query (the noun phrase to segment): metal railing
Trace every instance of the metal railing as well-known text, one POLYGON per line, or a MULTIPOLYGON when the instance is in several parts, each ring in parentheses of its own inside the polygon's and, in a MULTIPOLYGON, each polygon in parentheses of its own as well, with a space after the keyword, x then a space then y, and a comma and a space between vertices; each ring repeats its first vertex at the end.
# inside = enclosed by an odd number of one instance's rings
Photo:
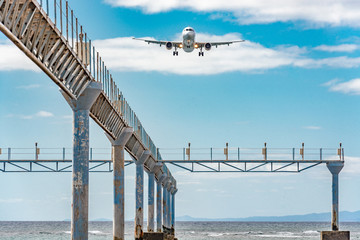
POLYGON ((108 99, 112 105, 120 114, 128 125, 132 127, 143 143, 152 153, 154 157, 161 158, 160 154, 156 151, 156 147, 152 140, 143 127, 137 116, 128 103, 120 90, 116 84, 109 70, 106 66, 104 61, 95 47, 92 40, 86 32, 83 26, 74 12, 70 7, 68 1, 60 0, 36 0, 40 5, 45 14, 52 20, 55 26, 61 33, 67 42, 69 48, 73 50, 81 60, 83 64, 88 70, 94 81, 101 82, 103 90, 108 99))
MULTIPOLYGON (((256 148, 160 148, 167 160, 168 161, 215 161, 213 162, 222 161, 326 161, 344 161, 344 148, 256 148)), ((37 147, 31 148, 0 148, 0 160, 4 161, 19 160, 72 160, 73 148, 41 148, 37 147)), ((90 148, 89 157, 90 160, 111 160, 111 148, 90 148)))
POLYGON ((316 161, 344 161, 344 148, 265 148, 223 148, 191 148, 183 148, 161 149, 162 154, 166 160, 173 161, 276 161, 316 161))

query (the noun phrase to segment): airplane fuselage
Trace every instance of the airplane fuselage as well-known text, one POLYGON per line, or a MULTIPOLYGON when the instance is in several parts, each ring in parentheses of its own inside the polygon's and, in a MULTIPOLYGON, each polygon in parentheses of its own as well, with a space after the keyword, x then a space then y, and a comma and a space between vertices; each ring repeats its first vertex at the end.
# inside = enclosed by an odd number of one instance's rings
POLYGON ((188 53, 193 51, 195 47, 195 36, 196 34, 193 28, 189 27, 185 27, 182 33, 183 41, 183 47, 182 47, 185 52, 189 52, 188 53))

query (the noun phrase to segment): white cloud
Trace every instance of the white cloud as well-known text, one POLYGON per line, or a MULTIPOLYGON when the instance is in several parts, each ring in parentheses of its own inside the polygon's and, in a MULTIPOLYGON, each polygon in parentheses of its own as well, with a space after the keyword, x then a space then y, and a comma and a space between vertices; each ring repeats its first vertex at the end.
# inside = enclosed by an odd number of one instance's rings
MULTIPOLYGON (((129 37, 102 40, 98 40, 94 43, 105 61, 105 64, 111 69, 117 71, 154 71, 184 75, 206 75, 237 71, 246 72, 259 72, 270 69, 289 66, 305 68, 319 68, 323 67, 338 68, 352 68, 360 66, 360 58, 352 58, 345 56, 331 58, 317 59, 312 59, 306 56, 309 50, 295 46, 278 46, 274 48, 267 48, 258 43, 248 41, 227 46, 221 46, 205 52, 205 57, 198 57, 196 49, 193 53, 188 54, 179 49, 179 57, 173 57, 172 52, 167 50, 163 47, 159 50, 159 46, 139 41, 136 41, 129 37)), ((198 33, 197 41, 230 41, 243 38, 240 34, 233 33, 222 36, 204 34, 198 33)), ((179 35, 177 39, 181 39, 179 35)))
MULTIPOLYGON (((149 45, 143 42, 133 40, 132 38, 115 38, 117 39, 98 40, 94 43, 97 47, 103 58, 106 64, 110 69, 120 71, 155 71, 185 75, 190 74, 198 75, 215 74, 234 71, 259 71, 276 68, 284 66, 295 65, 296 61, 303 58, 299 55, 304 51, 295 46, 273 49, 267 48, 257 43, 249 42, 240 43, 229 46, 221 46, 205 53, 205 57, 198 57, 197 53, 188 54, 180 50, 178 57, 173 57, 172 52, 167 50, 163 47, 162 49, 155 45, 149 45)), ((199 34, 198 39, 208 39, 208 41, 229 41, 242 38, 237 34, 229 34, 222 36, 199 34)))
POLYGON ((357 174, 357 176, 360 172, 360 157, 346 156, 344 158, 344 167, 342 171, 342 173, 353 174, 357 174))
POLYGON ((343 44, 339 45, 332 46, 328 45, 321 45, 314 48, 314 50, 330 52, 349 52, 347 53, 353 52, 359 49, 360 47, 359 45, 353 44, 343 44))
MULTIPOLYGON (((105 61, 108 68, 115 71, 154 71, 166 73, 171 73, 183 75, 206 75, 237 71, 246 72, 260 72, 271 69, 289 66, 305 68, 319 68, 323 67, 338 68, 351 68, 360 67, 360 58, 353 58, 345 56, 330 58, 316 59, 312 59, 306 56, 308 49, 295 46, 278 46, 274 48, 268 48, 258 43, 248 41, 227 46, 221 46, 205 52, 205 57, 198 57, 196 52, 188 54, 180 50, 178 57, 173 57, 171 51, 167 51, 163 46, 160 50, 157 45, 149 45, 143 42, 134 40, 129 37, 93 41, 95 45, 105 61)), ((0 52, 5 54, 0 54, 0 71, 9 70, 25 70, 42 71, 34 64, 19 50, 9 40, 0 42, 0 52)), ((235 33, 228 34, 221 36, 197 33, 197 41, 229 41, 242 39, 242 35, 235 33)), ((40 87, 39 83, 17 87, 28 90, 40 87)), ((181 39, 180 34, 176 39, 181 39)), ((23 118, 29 118, 28 115, 23 118)))
POLYGON ((55 115, 53 113, 45 111, 40 111, 34 115, 37 117, 45 117, 43 118, 52 117, 55 115))
POLYGON ((295 63, 294 65, 298 67, 309 68, 319 68, 323 67, 338 68, 355 68, 360 66, 360 58, 352 58, 345 56, 340 56, 342 57, 338 57, 319 59, 309 59, 311 58, 303 59, 298 59, 295 63))
POLYGON ((306 129, 311 130, 319 130, 322 128, 319 126, 305 126, 302 128, 306 129))
POLYGON ((44 111, 40 111, 36 113, 31 115, 15 115, 11 114, 11 117, 20 117, 22 119, 28 119, 26 120, 37 118, 45 118, 54 117, 54 114, 50 112, 44 111))
POLYGON ((39 72, 40 70, 34 63, 11 42, 8 40, 4 41, 0 41, 0 71, 22 70, 26 70, 35 71, 39 72))
POLYGON ((230 19, 234 19, 241 24, 266 23, 296 21, 304 21, 317 26, 327 25, 334 26, 360 26, 360 2, 352 0, 295 0, 257 0, 247 1, 229 0, 225 1, 219 0, 199 0, 195 1, 187 0, 159 0, 155 1, 151 0, 104 0, 113 6, 133 8, 140 8, 147 13, 154 13, 165 12, 177 9, 211 13, 226 20, 230 19))
POLYGON ((9 199, 0 199, 0 203, 18 203, 23 202, 23 199, 17 198, 11 198, 9 199))
POLYGON ((39 84, 32 84, 28 85, 23 85, 16 87, 19 89, 23 89, 28 90, 38 88, 40 88, 41 85, 39 84))
POLYGON ((329 87, 329 90, 335 92, 340 92, 345 94, 354 95, 360 95, 360 78, 356 78, 358 79, 353 79, 349 81, 345 82, 339 82, 339 80, 335 79, 336 80, 332 80, 322 85, 329 87))

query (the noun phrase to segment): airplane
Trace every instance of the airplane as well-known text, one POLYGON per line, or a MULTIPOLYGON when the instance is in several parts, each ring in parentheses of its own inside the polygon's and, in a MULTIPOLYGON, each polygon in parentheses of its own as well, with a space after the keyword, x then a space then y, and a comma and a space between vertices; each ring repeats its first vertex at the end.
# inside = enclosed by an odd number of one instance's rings
POLYGON ((149 44, 159 44, 160 46, 165 45, 167 50, 171 50, 174 46, 173 56, 178 56, 178 52, 177 49, 182 48, 185 52, 189 53, 193 51, 195 49, 199 49, 199 56, 204 56, 204 52, 203 49, 210 51, 213 45, 217 48, 220 45, 228 45, 239 42, 243 42, 246 40, 239 40, 227 42, 196 42, 195 39, 196 34, 194 29, 191 27, 187 27, 183 29, 182 33, 183 41, 181 42, 164 41, 150 40, 138 38, 132 38, 135 40, 139 40, 144 41, 149 44))

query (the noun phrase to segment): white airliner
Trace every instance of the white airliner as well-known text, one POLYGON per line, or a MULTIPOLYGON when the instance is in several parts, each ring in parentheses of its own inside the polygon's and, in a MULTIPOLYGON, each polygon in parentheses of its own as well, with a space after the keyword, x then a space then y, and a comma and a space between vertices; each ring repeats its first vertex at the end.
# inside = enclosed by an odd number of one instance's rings
POLYGON ((177 49, 182 48, 185 52, 189 53, 193 51, 195 49, 199 49, 199 56, 204 56, 203 48, 204 49, 208 51, 211 50, 212 46, 227 45, 229 46, 230 44, 240 42, 244 42, 244 40, 239 40, 227 42, 197 42, 195 41, 195 37, 196 33, 192 27, 186 27, 182 32, 183 41, 181 42, 164 41, 150 40, 136 38, 132 38, 136 40, 141 40, 147 42, 148 44, 152 43, 155 44, 159 44, 160 46, 165 45, 166 49, 170 50, 174 47, 173 56, 178 56, 178 52, 177 49))

